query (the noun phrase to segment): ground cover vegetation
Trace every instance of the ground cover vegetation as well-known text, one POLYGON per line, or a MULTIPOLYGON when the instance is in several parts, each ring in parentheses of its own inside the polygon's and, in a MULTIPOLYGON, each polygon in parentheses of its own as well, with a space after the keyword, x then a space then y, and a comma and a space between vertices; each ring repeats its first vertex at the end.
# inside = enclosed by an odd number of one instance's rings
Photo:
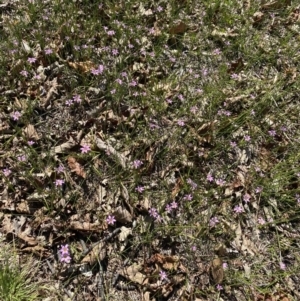
POLYGON ((1 75, 0 92, 0 204, 1 208, 0 291, 1 300, 142 300, 146 301, 255 300, 284 301, 299 300, 300 175, 299 160, 300 127, 299 122, 299 44, 300 9, 297 1, 183 0, 154 1, 128 0, 108 1, 14 0, 0 4, 0 71, 1 75))

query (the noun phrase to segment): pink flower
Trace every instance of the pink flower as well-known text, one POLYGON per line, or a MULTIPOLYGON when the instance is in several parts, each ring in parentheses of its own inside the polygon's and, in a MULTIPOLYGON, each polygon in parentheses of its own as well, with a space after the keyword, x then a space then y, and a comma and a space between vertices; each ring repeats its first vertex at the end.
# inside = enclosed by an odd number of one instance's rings
POLYGON ((11 170, 7 168, 6 168, 4 169, 3 170, 3 174, 7 177, 11 174, 11 170))
POLYGON ((142 186, 137 186, 136 188, 136 192, 137 190, 140 194, 141 193, 146 189, 142 186))
POLYGON ((81 99, 80 95, 77 95, 73 96, 73 101, 79 103, 81 103, 82 99, 81 99))
POLYGON ((162 281, 167 279, 167 275, 165 271, 160 271, 159 275, 161 280, 162 280, 162 281))
POLYGON ((281 270, 285 270, 286 269, 286 265, 282 262, 280 262, 279 265, 281 270))
POLYGON ((58 180, 54 180, 56 181, 54 182, 57 187, 61 187, 64 183, 65 181, 61 179, 56 179, 58 180))
POLYGON ((33 57, 30 57, 26 60, 30 63, 35 63, 37 59, 33 57))
POLYGON ((133 163, 134 168, 137 169, 142 165, 143 165, 143 162, 139 160, 134 160, 133 163))
POLYGON ((45 54, 48 55, 53 53, 52 49, 47 48, 47 49, 44 50, 45 54))
POLYGON ((184 126, 185 124, 185 122, 184 121, 180 119, 181 120, 178 120, 177 124, 180 126, 184 126))
POLYGON ((242 206, 238 205, 234 207, 233 211, 236 213, 240 213, 244 212, 244 208, 242 206))
POLYGON ((210 227, 215 227, 216 224, 220 222, 219 221, 217 217, 212 217, 209 222, 210 227))
POLYGON ((214 179, 212 175, 210 174, 208 174, 207 177, 207 181, 212 182, 214 181, 214 179))
POLYGON ((18 121, 21 116, 21 113, 19 111, 15 111, 15 112, 11 114, 12 119, 16 121, 17 119, 18 121))
POLYGON ((112 225, 116 222, 116 220, 114 216, 109 215, 106 219, 107 224, 112 225))
POLYGON ((89 145, 85 144, 80 148, 82 154, 83 153, 88 153, 91 149, 89 145))
POLYGON ((243 200, 247 203, 250 201, 251 197, 247 192, 243 197, 243 200))
POLYGON ((248 135, 245 135, 244 138, 245 141, 249 142, 251 139, 252 138, 248 135))

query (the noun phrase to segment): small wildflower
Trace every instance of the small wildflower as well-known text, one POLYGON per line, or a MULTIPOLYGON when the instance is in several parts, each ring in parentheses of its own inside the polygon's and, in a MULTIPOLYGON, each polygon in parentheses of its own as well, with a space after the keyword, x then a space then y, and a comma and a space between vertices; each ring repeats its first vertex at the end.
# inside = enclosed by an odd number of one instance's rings
POLYGON ((160 271, 159 275, 161 280, 162 281, 167 279, 167 275, 165 271, 160 271))
POLYGON ((191 250, 195 252, 197 249, 195 245, 194 246, 193 245, 191 249, 193 249, 191 250))
POLYGON ((189 178, 187 179, 187 183, 191 185, 192 190, 195 190, 196 189, 198 185, 189 178))
POLYGON ((215 181, 218 186, 224 186, 226 182, 222 179, 216 179, 215 181))
POLYGON ((137 186, 136 188, 136 192, 137 190, 140 194, 141 193, 146 189, 142 186, 137 186))
POLYGON ((178 208, 178 203, 174 201, 171 203, 171 208, 174 209, 178 208))
POLYGON ((232 148, 233 148, 237 146, 236 142, 232 141, 231 140, 230 145, 232 148))
POLYGON ((31 145, 35 144, 35 142, 31 140, 29 142, 28 140, 28 145, 33 146, 31 145))
POLYGON ((257 220, 258 224, 263 225, 265 224, 265 220, 261 217, 260 216, 257 220))
POLYGON ((17 157, 18 161, 23 162, 25 162, 27 158, 26 157, 25 155, 21 155, 17 157))
POLYGON ((188 194, 184 196, 183 199, 189 201, 191 201, 193 198, 192 194, 188 194))
POLYGON ((273 137, 277 136, 276 135, 276 131, 275 130, 272 130, 268 131, 269 135, 273 137))
POLYGON ((167 213, 171 213, 173 209, 170 204, 167 204, 165 209, 167 213))
POLYGON ((112 225, 116 222, 116 220, 114 216, 109 215, 106 219, 107 224, 112 225))
POLYGON ((47 48, 47 49, 44 50, 45 54, 48 55, 52 54, 53 53, 52 49, 47 48))
POLYGON ((207 176, 207 181, 212 182, 214 181, 214 177, 209 173, 207 176))
POLYGON ((192 106, 190 109, 190 110, 194 115, 198 110, 197 106, 192 106))
POLYGON ((149 211, 149 215, 154 218, 157 218, 158 214, 157 210, 154 208, 150 208, 149 211))
POLYGON ((7 168, 3 169, 3 172, 6 177, 7 177, 11 174, 11 170, 7 168))
POLYGON ((223 262, 222 266, 224 270, 228 268, 228 264, 225 262, 223 262))
POLYGON ((80 95, 77 95, 73 96, 73 101, 79 103, 81 103, 82 99, 81 99, 80 95))
POLYGON ((83 145, 82 145, 81 149, 80 147, 81 153, 85 154, 83 153, 88 153, 91 149, 89 145, 85 144, 83 145))
POLYGON ((255 111, 253 110, 251 110, 251 115, 254 116, 255 116, 255 111))
POLYGON ((63 165, 58 165, 60 166, 56 168, 56 171, 59 173, 63 173, 63 172, 65 169, 63 165))
POLYGON ((66 100, 65 104, 69 106, 71 106, 73 102, 73 100, 71 99, 67 100, 66 100))
POLYGON ((30 57, 26 60, 30 63, 35 63, 37 59, 33 57, 30 57))
POLYGON ((236 80, 237 79, 239 78, 238 74, 234 73, 232 75, 231 73, 231 78, 236 80))
POLYGON ((11 114, 12 119, 16 121, 17 119, 18 121, 21 116, 21 113, 18 111, 16 111, 11 114))
POLYGON ((242 206, 238 205, 236 205, 233 210, 235 213, 240 213, 244 212, 244 208, 242 206))
POLYGON ((60 249, 59 252, 60 261, 66 263, 70 263, 71 259, 69 251, 69 249, 68 245, 65 245, 60 247, 62 248, 60 249))
POLYGON ((130 84, 129 82, 129 86, 135 87, 136 85, 137 87, 137 83, 134 79, 130 84))
POLYGON ((243 199, 246 203, 250 202, 251 197, 247 192, 243 197, 243 199))
POLYGON ((143 162, 139 160, 134 160, 133 163, 134 168, 137 169, 142 165, 143 165, 143 162))
POLYGON ((224 290, 223 289, 223 288, 219 283, 216 287, 218 291, 224 290))
POLYGON ((285 270, 286 269, 286 265, 282 262, 280 262, 279 265, 281 270, 285 270))
POLYGON ((28 72, 25 70, 23 70, 19 73, 25 77, 28 77, 28 72))
POLYGON ((245 135, 244 138, 245 141, 249 142, 251 139, 252 138, 248 135, 245 135))
POLYGON ((185 125, 184 121, 180 119, 181 120, 178 120, 177 124, 180 126, 184 126, 185 125))
POLYGON ((159 7, 158 5, 157 10, 159 12, 163 11, 163 9, 160 5, 159 7))
POLYGON ((114 30, 111 30, 107 31, 107 33, 110 37, 111 36, 115 35, 115 31, 114 30))
POLYGON ((56 181, 54 182, 57 187, 61 187, 64 183, 65 181, 61 179, 56 179, 58 180, 54 180, 56 181))
POLYGON ((114 49, 113 48, 112 53, 114 56, 118 55, 118 53, 119 53, 117 49, 114 49))
POLYGON ((262 192, 262 187, 256 187, 255 192, 256 194, 257 192, 257 194, 262 192))
POLYGON ((216 224, 220 222, 219 221, 217 217, 212 217, 209 222, 210 227, 215 227, 216 224))

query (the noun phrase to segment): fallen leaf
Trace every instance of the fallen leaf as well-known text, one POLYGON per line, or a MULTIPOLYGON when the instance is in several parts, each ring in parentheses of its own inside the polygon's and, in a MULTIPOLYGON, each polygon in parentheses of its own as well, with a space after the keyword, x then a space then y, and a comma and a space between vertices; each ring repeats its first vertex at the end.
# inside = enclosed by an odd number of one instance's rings
POLYGON ((68 164, 72 172, 75 172, 77 175, 83 177, 81 178, 86 178, 86 173, 83 168, 81 164, 77 162, 75 158, 73 157, 68 157, 68 164))
POLYGON ((131 214, 125 209, 120 206, 116 208, 116 209, 113 213, 113 214, 118 222, 125 223, 130 223, 132 222, 132 218, 131 214))
POLYGON ((53 148, 52 151, 57 154, 58 153, 65 153, 69 150, 76 145, 76 142, 75 141, 71 136, 68 141, 60 145, 53 148))
POLYGON ((128 279, 133 282, 140 284, 145 284, 146 278, 146 276, 140 272, 141 268, 141 265, 135 264, 134 264, 130 266, 122 269, 120 271, 120 275, 128 279))
POLYGON ((101 243, 96 244, 88 254, 81 260, 81 264, 86 263, 90 264, 91 266, 95 264, 96 262, 101 261, 106 257, 107 251, 106 246, 104 242, 99 242, 101 243))
POLYGON ((39 140, 40 138, 37 132, 32 124, 30 124, 25 128, 23 129, 23 133, 25 137, 29 140, 32 139, 39 140))
POLYGON ((187 25, 184 22, 180 21, 180 23, 172 27, 171 28, 169 31, 170 34, 180 34, 184 33, 187 29, 187 25))
POLYGON ((119 241, 123 242, 124 241, 125 241, 128 236, 132 234, 132 230, 133 229, 129 228, 122 226, 121 229, 121 231, 119 235, 119 241))
POLYGON ((92 68, 96 68, 96 66, 94 66, 93 62, 89 61, 84 61, 86 62, 68 62, 69 67, 70 67, 81 72, 85 73, 90 72, 92 68))
POLYGON ((223 280, 224 277, 223 264, 222 260, 220 258, 216 258, 212 260, 211 267, 210 269, 213 280, 215 284, 220 284, 223 280))

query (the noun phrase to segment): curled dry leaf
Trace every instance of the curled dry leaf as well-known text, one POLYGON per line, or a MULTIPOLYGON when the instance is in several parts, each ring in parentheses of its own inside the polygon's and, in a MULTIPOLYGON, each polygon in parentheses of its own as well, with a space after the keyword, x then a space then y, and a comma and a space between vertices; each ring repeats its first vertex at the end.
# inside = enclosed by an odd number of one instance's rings
POLYGON ((54 147, 52 151, 54 151, 55 154, 60 153, 65 153, 69 150, 76 145, 76 142, 75 141, 71 136, 68 141, 58 146, 54 147))
POLYGON ((86 173, 83 168, 81 164, 77 162, 75 158, 73 157, 68 157, 68 166, 70 167, 71 171, 76 173, 79 176, 83 178, 86 178, 86 173))
POLYGON ((32 139, 39 140, 40 138, 33 125, 29 124, 26 128, 23 129, 23 132, 24 136, 28 139, 32 139))
POLYGON ((120 206, 116 208, 116 209, 113 213, 113 214, 118 222, 123 223, 130 223, 132 222, 132 218, 131 214, 125 209, 120 206))
POLYGON ((131 266, 124 268, 120 271, 120 275, 131 281, 135 283, 141 284, 145 284, 146 280, 146 276, 140 272, 141 268, 141 265, 135 264, 131 265, 131 266))
POLYGON ((91 266, 95 264, 96 262, 101 261, 106 257, 107 250, 104 242, 101 242, 99 243, 93 247, 93 249, 81 260, 81 264, 86 263, 90 264, 91 266))
POLYGON ((212 278, 215 284, 220 284, 223 280, 224 276, 223 263, 221 259, 220 258, 216 258, 212 261, 210 270, 212 278))
POLYGON ((180 34, 184 33, 187 29, 187 25, 183 22, 181 21, 180 23, 172 27, 171 28, 169 31, 170 34, 180 34))

